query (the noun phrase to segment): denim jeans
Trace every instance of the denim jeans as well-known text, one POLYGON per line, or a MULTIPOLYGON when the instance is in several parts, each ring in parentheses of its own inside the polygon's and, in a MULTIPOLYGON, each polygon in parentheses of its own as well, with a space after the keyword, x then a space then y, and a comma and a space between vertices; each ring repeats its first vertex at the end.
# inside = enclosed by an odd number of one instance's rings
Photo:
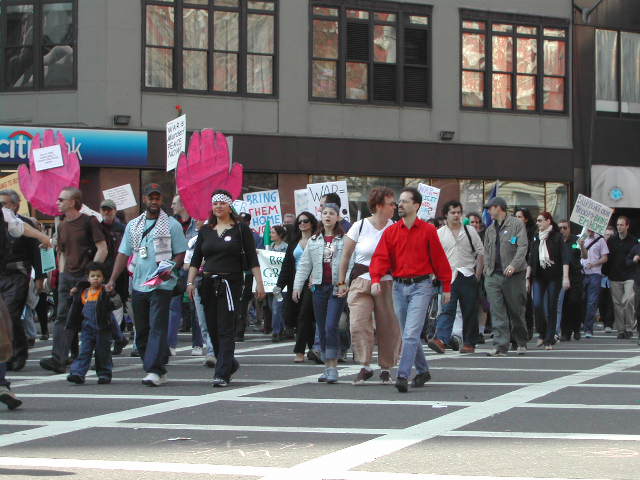
POLYGON ((203 345, 206 345, 207 351, 207 355, 211 356, 215 356, 216 354, 214 350, 208 330, 205 316, 204 307, 201 302, 201 298, 200 296, 199 289, 196 288, 194 291, 194 305, 196 313, 196 317, 199 327, 203 341, 203 345))
POLYGON ((560 336, 561 332, 563 313, 565 298, 567 294, 568 290, 562 288, 559 293, 557 310, 556 321, 555 333, 560 336))
POLYGON ((426 318, 427 309, 435 292, 431 280, 427 279, 421 282, 409 285, 394 281, 393 288, 394 309, 402 331, 402 347, 397 376, 408 379, 415 364, 417 374, 428 371, 428 364, 422 346, 420 337, 426 318))
POLYGON ((544 341, 544 345, 552 345, 554 342, 554 338, 556 331, 558 304, 558 299, 561 287, 559 279, 546 280, 541 278, 534 278, 532 288, 532 294, 536 324, 538 325, 540 336, 544 341))
POLYGON ((272 332, 275 334, 279 334, 283 332, 284 328, 284 311, 283 307, 284 301, 284 293, 282 298, 280 302, 276 299, 274 295, 270 294, 269 293, 269 297, 271 297, 272 321, 272 332))
POLYGON ((88 321, 85 319, 82 324, 80 349, 79 354, 72 364, 70 369, 70 373, 84 378, 90 367, 92 356, 95 354, 96 373, 99 378, 112 378, 112 359, 110 347, 111 347, 112 333, 111 329, 98 329, 95 321, 88 321))
POLYGON ((593 329, 595 320, 595 316, 599 301, 602 275, 600 274, 586 274, 583 281, 585 298, 585 308, 584 329, 585 333, 593 333, 593 329))
POLYGON ((339 328, 339 322, 345 306, 346 298, 339 298, 333 294, 333 285, 316 285, 312 287, 313 293, 313 309, 319 337, 321 357, 322 361, 337 359, 340 347, 339 328))
POLYGON ((35 312, 32 308, 27 305, 25 305, 21 318, 23 326, 27 339, 35 339, 37 336, 37 329, 35 323, 35 312))
POLYGON ((166 373, 165 366, 168 362, 169 350, 167 339, 167 335, 169 315, 169 307, 172 291, 158 289, 148 292, 132 291, 132 302, 136 335, 135 343, 143 362, 144 372, 162 375, 166 373))
POLYGON ((478 283, 474 275, 467 277, 459 272, 458 273, 452 285, 450 302, 442 306, 441 311, 437 319, 436 337, 446 344, 450 341, 453 329, 458 301, 460 302, 460 307, 463 318, 463 341, 464 345, 475 346, 479 335, 478 330, 478 283))

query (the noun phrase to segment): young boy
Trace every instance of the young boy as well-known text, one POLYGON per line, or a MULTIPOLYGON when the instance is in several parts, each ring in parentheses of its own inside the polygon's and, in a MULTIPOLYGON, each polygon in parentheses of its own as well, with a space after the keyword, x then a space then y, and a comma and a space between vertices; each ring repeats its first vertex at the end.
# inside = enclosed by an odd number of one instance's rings
POLYGON ((106 275, 105 267, 98 263, 92 263, 87 267, 88 281, 79 282, 71 291, 72 296, 72 303, 67 321, 67 328, 81 328, 81 345, 78 357, 72 364, 67 380, 72 383, 81 384, 85 383, 85 376, 90 366, 92 356, 95 350, 96 371, 98 378, 98 384, 107 384, 111 382, 112 372, 111 342, 112 336, 112 314, 113 310, 120 308, 122 304, 117 294, 110 295, 103 287, 106 275))

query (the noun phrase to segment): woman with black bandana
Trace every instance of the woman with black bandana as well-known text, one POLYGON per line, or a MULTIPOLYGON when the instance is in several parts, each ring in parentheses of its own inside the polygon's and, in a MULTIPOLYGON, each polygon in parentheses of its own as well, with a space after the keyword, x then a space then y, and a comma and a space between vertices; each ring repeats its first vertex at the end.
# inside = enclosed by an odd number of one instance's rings
POLYGON ((253 236, 249 227, 238 219, 232 209, 232 198, 228 191, 216 190, 212 196, 212 211, 208 223, 201 228, 195 244, 187 281, 187 291, 193 300, 194 282, 199 268, 203 266, 203 276, 199 291, 205 313, 207 326, 217 357, 217 361, 213 383, 213 387, 226 387, 240 366, 234 357, 235 343, 234 339, 235 331, 236 307, 239 303, 243 282, 243 271, 251 270, 256 281, 258 298, 264 298, 265 294, 253 236))

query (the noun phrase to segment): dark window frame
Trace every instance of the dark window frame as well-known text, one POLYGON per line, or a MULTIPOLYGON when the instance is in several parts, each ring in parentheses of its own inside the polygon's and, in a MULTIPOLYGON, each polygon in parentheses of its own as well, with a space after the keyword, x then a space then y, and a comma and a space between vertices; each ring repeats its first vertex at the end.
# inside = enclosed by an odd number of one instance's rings
POLYGON ((572 53, 570 21, 562 18, 491 12, 464 9, 460 9, 459 22, 459 106, 462 111, 478 111, 533 115, 570 116, 570 85, 571 81, 570 60, 572 53), (500 36, 508 35, 504 32, 492 32, 493 23, 497 24, 504 23, 513 25, 513 30, 511 34, 513 39, 512 76, 512 105, 511 109, 493 108, 492 103, 493 87, 492 83, 493 63, 493 34, 500 36), (485 68, 483 72, 484 86, 483 107, 476 107, 463 105, 462 79, 464 70, 462 66, 463 54, 463 33, 481 33, 485 35, 485 68), (517 109, 517 38, 535 38, 537 42, 536 103, 536 110, 517 109), (565 42, 565 77, 544 74, 544 40, 559 40, 565 42), (544 110, 544 79, 548 78, 564 78, 564 110, 544 110), (485 30, 473 30, 462 27, 465 21, 485 22, 485 30), (564 37, 550 37, 544 35, 544 29, 560 29, 566 32, 564 37), (536 35, 517 34, 517 27, 537 27, 536 35))
POLYGON ((372 0, 348 0, 344 1, 328 0, 310 0, 308 15, 309 34, 308 59, 308 101, 314 102, 355 105, 401 106, 424 108, 432 108, 432 50, 433 46, 432 37, 433 6, 404 3, 395 3, 372 0), (345 33, 347 26, 346 10, 363 10, 369 12, 369 20, 348 19, 349 21, 370 25, 368 45, 369 50, 367 86, 367 100, 350 99, 346 97, 346 89, 347 37, 345 33), (338 39, 338 58, 330 60, 337 62, 337 94, 335 98, 317 97, 313 95, 313 60, 323 61, 323 57, 313 57, 313 20, 337 21, 339 26, 338 39), (388 25, 396 27, 396 60, 395 91, 396 101, 374 100, 374 81, 373 70, 375 65, 383 64, 374 60, 373 49, 373 29, 374 25, 388 25), (427 31, 426 65, 419 67, 426 70, 426 102, 404 101, 405 61, 404 57, 405 31, 408 27, 427 31), (338 9, 338 17, 324 17, 313 13, 314 6, 338 9), (374 13, 396 13, 396 22, 382 22, 374 19, 374 13), (408 19, 410 15, 428 17, 427 25, 410 24, 408 19))
POLYGON ((77 90, 78 76, 78 0, 3 0, 0 11, 0 92, 45 91, 72 91, 77 90), (72 85, 44 87, 44 80, 42 59, 44 47, 42 40, 43 33, 42 29, 43 11, 43 6, 47 4, 55 4, 58 3, 72 3, 73 41, 72 45, 73 51, 73 78, 72 85), (33 5, 33 45, 33 58, 34 80, 32 86, 16 87, 7 87, 6 82, 5 50, 17 47, 7 45, 7 20, 6 7, 17 5, 33 5))
POLYGON ((278 98, 279 85, 278 81, 279 59, 279 0, 268 0, 274 4, 274 10, 257 10, 248 8, 248 0, 238 0, 240 7, 214 6, 213 0, 209 0, 206 5, 191 3, 187 0, 175 0, 171 3, 160 0, 141 0, 142 29, 141 46, 141 91, 146 92, 152 92, 190 94, 203 95, 219 97, 266 98, 278 98), (166 6, 174 8, 174 47, 167 47, 173 49, 172 60, 172 74, 173 84, 172 88, 152 87, 145 86, 146 69, 146 9, 147 5, 166 6), (251 93, 247 91, 246 79, 247 75, 246 65, 248 52, 247 47, 247 37, 248 29, 247 24, 248 14, 257 14, 272 15, 274 19, 273 54, 263 54, 273 58, 272 71, 272 93, 268 94, 251 93), (207 82, 207 90, 200 90, 183 88, 183 50, 198 50, 183 47, 183 11, 185 7, 191 9, 199 9, 208 11, 207 82), (219 91, 213 90, 213 56, 214 52, 226 52, 214 49, 214 11, 226 11, 239 13, 237 80, 238 90, 233 92, 219 91))

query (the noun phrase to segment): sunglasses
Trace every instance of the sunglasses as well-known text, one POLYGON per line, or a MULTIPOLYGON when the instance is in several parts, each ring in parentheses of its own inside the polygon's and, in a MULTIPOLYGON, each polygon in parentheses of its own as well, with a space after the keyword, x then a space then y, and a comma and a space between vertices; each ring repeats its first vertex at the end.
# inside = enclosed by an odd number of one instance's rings
POLYGON ((297 222, 299 226, 301 224, 306 224, 312 222, 308 219, 301 219, 297 222))
POLYGON ((60 202, 62 202, 70 199, 67 199, 59 197, 57 200, 60 202))

